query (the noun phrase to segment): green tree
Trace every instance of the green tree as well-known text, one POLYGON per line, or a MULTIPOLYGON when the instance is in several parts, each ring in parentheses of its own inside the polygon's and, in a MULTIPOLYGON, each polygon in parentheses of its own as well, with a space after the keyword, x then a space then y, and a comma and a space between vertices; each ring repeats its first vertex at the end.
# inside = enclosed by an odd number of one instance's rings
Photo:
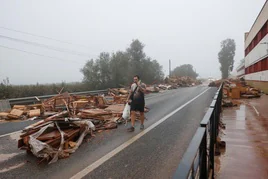
POLYGON ((226 39, 221 42, 221 49, 219 53, 218 54, 219 63, 221 64, 220 68, 222 75, 222 77, 223 79, 228 78, 228 77, 230 73, 233 69, 234 59, 236 47, 235 41, 232 39, 226 39))
POLYGON ((144 45, 138 40, 133 40, 129 48, 126 49, 126 51, 119 51, 111 54, 102 52, 99 57, 94 61, 93 59, 87 62, 81 70, 84 76, 83 81, 88 86, 92 89, 102 89, 129 85, 132 81, 133 76, 137 74, 141 77, 143 82, 150 84, 154 82, 158 82, 162 80, 164 75, 162 71, 162 67, 156 60, 152 60, 150 57, 146 57, 146 55, 144 52, 144 45))
POLYGON ((84 76, 83 79, 83 83, 84 83, 91 89, 95 89, 99 88, 100 83, 99 80, 99 76, 98 72, 99 70, 97 65, 95 64, 93 59, 92 59, 88 61, 87 61, 85 65, 81 70, 81 72, 82 72, 84 76))
POLYGON ((155 60, 153 60, 149 57, 148 57, 140 62, 141 66, 141 72, 139 73, 142 78, 143 82, 147 83, 147 84, 159 82, 163 80, 164 76, 164 74, 162 70, 162 66, 155 60))
POLYGON ((137 74, 141 74, 142 72, 142 68, 141 61, 145 59, 146 56, 143 50, 144 48, 144 44, 142 44, 137 38, 136 40, 132 40, 132 43, 131 43, 129 48, 127 48, 127 54, 129 58, 129 70, 130 68, 129 75, 129 79, 132 79, 133 75, 137 74))
POLYGON ((5 99, 10 98, 10 97, 12 93, 12 87, 11 85, 8 77, 6 77, 0 84, 0 99, 5 99))
POLYGON ((121 85, 125 85, 129 83, 128 75, 129 71, 129 61, 128 54, 125 52, 119 51, 113 54, 112 54, 110 67, 112 74, 111 73, 112 83, 111 87, 118 87, 121 85))
POLYGON ((112 76, 111 73, 112 73, 110 67, 110 63, 111 59, 110 58, 110 54, 104 52, 100 54, 99 59, 96 60, 96 63, 99 67, 99 72, 98 70, 100 86, 102 88, 107 88, 111 86, 112 85, 111 76, 112 76))
POLYGON ((180 77, 185 76, 191 77, 195 79, 197 79, 195 78, 199 75, 193 70, 193 66, 190 64, 184 64, 182 65, 177 67, 171 72, 171 76, 176 76, 180 77))
POLYGON ((94 61, 93 59, 92 59, 86 63, 86 64, 81 70, 84 76, 83 81, 88 86, 92 89, 102 89, 110 87, 112 84, 111 77, 112 77, 111 73, 110 64, 111 59, 110 58, 110 54, 108 53, 102 52, 101 54, 100 52, 99 58, 94 61))

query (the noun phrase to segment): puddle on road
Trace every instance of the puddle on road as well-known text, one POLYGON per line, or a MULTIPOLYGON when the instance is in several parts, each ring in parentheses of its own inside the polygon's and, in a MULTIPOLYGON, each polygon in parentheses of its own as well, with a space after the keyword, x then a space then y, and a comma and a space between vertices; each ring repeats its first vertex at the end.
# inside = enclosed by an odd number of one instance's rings
POLYGON ((8 172, 9 171, 23 166, 24 164, 25 166, 25 162, 23 162, 12 166, 1 169, 0 168, 0 173, 8 172))
MULTIPOLYGON (((235 108, 228 108, 224 109, 222 118, 224 123, 226 124, 225 134, 223 140, 226 140, 226 154, 221 155, 219 158, 215 157, 215 165, 216 175, 220 178, 227 178, 231 176, 238 176, 242 177, 245 173, 244 171, 250 171, 254 173, 259 176, 266 176, 262 178, 267 178, 267 174, 268 156, 268 119, 265 115, 267 114, 267 109, 261 108, 261 107, 265 106, 258 103, 254 103, 251 101, 244 100, 235 108), (234 166, 236 168, 236 172, 232 173, 234 166)), ((267 98, 265 102, 267 108, 267 98)))
POLYGON ((0 163, 10 159, 20 154, 21 153, 12 153, 8 154, 0 154, 0 163))

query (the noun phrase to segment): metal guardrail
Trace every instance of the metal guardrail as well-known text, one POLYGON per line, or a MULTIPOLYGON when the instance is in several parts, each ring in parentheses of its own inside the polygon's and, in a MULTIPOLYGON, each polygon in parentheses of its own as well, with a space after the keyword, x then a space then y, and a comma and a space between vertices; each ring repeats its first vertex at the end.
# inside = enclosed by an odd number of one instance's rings
POLYGON ((197 130, 181 160, 177 169, 173 177, 174 179, 199 178, 201 179, 214 178, 214 159, 215 153, 219 152, 219 147, 216 141, 219 131, 220 114, 222 110, 221 107, 222 97, 223 83, 216 93, 210 106, 208 110, 200 123, 200 127, 197 130))
MULTIPOLYGON (((36 97, 41 100, 47 99, 55 96, 59 94, 54 94, 52 95, 37 96, 35 97, 36 96, 30 97, 16 98, 8 99, 8 100, 11 106, 15 105, 16 104, 29 104, 33 103, 38 102, 36 98, 36 97)), ((107 88, 106 90, 100 90, 90 91, 78 92, 70 93, 68 94, 79 95, 95 95, 105 93, 103 94, 108 93, 108 92, 107 88)))
POLYGON ((191 178, 195 178, 195 176, 201 176, 198 178, 205 178, 206 174, 205 166, 206 162, 206 136, 205 138, 206 129, 202 127, 199 127, 196 132, 189 145, 173 177, 174 179, 180 178, 178 179, 184 178, 182 179, 191 178))

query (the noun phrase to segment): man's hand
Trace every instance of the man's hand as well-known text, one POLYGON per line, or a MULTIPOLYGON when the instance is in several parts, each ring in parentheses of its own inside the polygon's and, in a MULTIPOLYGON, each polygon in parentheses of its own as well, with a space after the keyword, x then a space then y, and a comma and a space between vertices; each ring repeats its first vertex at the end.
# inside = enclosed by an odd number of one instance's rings
POLYGON ((146 92, 146 86, 143 84, 139 84, 141 85, 138 85, 140 91, 144 93, 146 92))

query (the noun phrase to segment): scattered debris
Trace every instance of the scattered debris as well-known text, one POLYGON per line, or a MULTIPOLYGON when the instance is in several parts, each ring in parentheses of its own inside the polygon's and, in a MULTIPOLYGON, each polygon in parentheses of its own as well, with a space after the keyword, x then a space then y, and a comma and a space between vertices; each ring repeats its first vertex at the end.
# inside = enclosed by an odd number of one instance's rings
POLYGON ((78 148, 81 144, 84 138, 88 133, 92 133, 92 130, 95 130, 95 125, 89 120, 84 120, 76 118, 48 118, 44 120, 33 125, 29 126, 23 130, 23 132, 20 136, 18 143, 18 148, 26 150, 30 153, 34 154, 36 157, 41 158, 41 162, 45 160, 50 163, 54 163, 60 158, 66 158, 78 148))
POLYGON ((15 108, 11 110, 11 112, 6 116, 10 119, 19 119, 22 115, 24 112, 23 110, 17 109, 15 108))
POLYGON ((224 82, 223 91, 223 95, 222 106, 225 107, 230 107, 237 106, 239 102, 235 101, 235 99, 248 98, 259 98, 261 95, 261 91, 246 84, 246 82, 242 80, 236 79, 225 79, 227 80, 222 80, 214 81, 209 84, 209 86, 214 86, 218 87, 220 86, 222 82, 224 82))
POLYGON ((176 89, 180 87, 189 87, 197 85, 200 85, 202 81, 194 79, 190 77, 185 76, 181 77, 171 76, 173 77, 167 78, 165 79, 165 83, 164 85, 162 84, 158 86, 160 89, 165 90, 176 89))
MULTIPOLYGON (((47 161, 50 163, 54 163, 59 159, 69 157, 69 155, 77 150, 86 135, 94 136, 94 133, 117 128, 119 124, 123 121, 127 122, 130 119, 123 119, 122 116, 126 101, 130 90, 123 88, 108 89, 108 95, 87 96, 81 95, 72 95, 66 92, 42 101, 37 98, 37 104, 29 105, 15 105, 9 110, 0 113, 0 118, 8 120, 11 119, 18 119, 29 120, 42 119, 39 121, 26 127, 23 131, 18 142, 18 148, 25 150, 29 153, 31 153, 40 159, 40 162, 47 161)), ((150 93, 156 93, 162 90, 167 90, 176 88, 180 86, 192 86, 200 83, 188 77, 177 78, 173 78, 167 79, 167 83, 160 85, 147 86, 147 91, 150 93)), ((148 112, 149 108, 145 107, 144 111, 148 112)))
POLYGON ((259 89, 253 88, 247 85, 244 81, 236 80, 225 80, 224 87, 224 96, 225 94, 227 98, 237 99, 244 98, 257 98, 261 96, 261 92, 259 89))
MULTIPOLYGON (((67 93, 63 93, 43 101, 39 104, 29 105, 14 105, 12 109, 9 113, 0 112, 0 116, 8 117, 8 119, 19 119, 23 117, 29 120, 39 119, 43 119, 25 128, 20 136, 18 143, 18 148, 23 149, 41 159, 40 162, 47 161, 50 163, 56 162, 60 158, 66 158, 78 148, 87 134, 94 136, 94 132, 100 132, 106 130, 115 129, 119 123, 122 123, 122 115, 127 97, 127 90, 119 89, 118 93, 124 95, 110 96, 105 96, 101 95, 97 96, 85 96, 71 95, 67 93)), ((147 113, 149 109, 146 106, 145 110, 147 113)))

